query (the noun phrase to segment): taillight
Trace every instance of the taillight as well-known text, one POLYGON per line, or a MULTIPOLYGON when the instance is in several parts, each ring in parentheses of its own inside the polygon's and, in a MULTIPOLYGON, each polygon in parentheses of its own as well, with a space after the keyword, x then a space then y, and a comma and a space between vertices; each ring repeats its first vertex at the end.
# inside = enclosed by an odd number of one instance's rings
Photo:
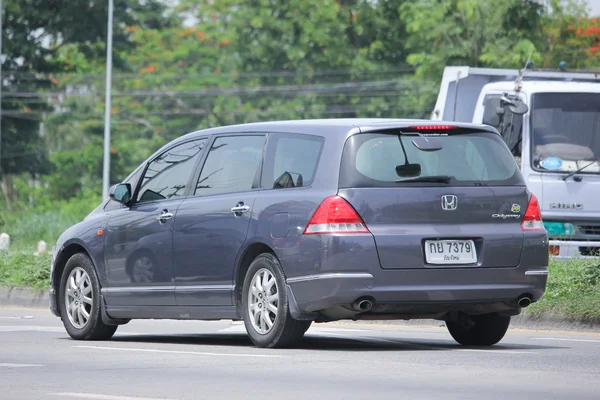
POLYGON ((420 126, 412 126, 406 129, 406 130, 417 131, 437 131, 452 130, 457 128, 456 126, 446 125, 424 125, 420 126))
POLYGON ((523 230, 545 230, 542 220, 541 213, 538 201, 535 195, 532 194, 526 211, 521 224, 523 230))
POLYGON ((303 234, 349 233, 367 233, 369 232, 361 218, 351 205, 344 199, 338 196, 332 196, 325 199, 319 206, 313 215, 305 229, 303 234))

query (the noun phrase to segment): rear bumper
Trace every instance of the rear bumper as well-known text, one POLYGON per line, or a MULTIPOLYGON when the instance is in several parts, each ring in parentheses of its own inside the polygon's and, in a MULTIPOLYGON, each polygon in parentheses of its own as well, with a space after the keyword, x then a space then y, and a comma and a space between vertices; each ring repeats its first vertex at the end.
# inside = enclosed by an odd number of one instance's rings
POLYGON ((440 311, 454 305, 458 306, 463 305, 475 306, 479 304, 510 303, 524 295, 529 296, 534 302, 540 300, 545 293, 548 271, 546 267, 526 269, 518 267, 509 269, 505 268, 501 269, 475 268, 468 269, 379 271, 375 274, 368 272, 349 272, 329 273, 301 276, 288 279, 287 283, 299 310, 308 313, 340 305, 347 305, 364 296, 372 297, 374 304, 397 305, 405 305, 404 310, 417 306, 435 313, 437 304, 440 311))
POLYGON ((551 240, 549 242, 552 258, 562 260, 570 259, 575 257, 585 259, 589 259, 598 258, 600 254, 600 241, 573 241, 551 240), (553 248, 558 248, 558 254, 552 254, 553 248))

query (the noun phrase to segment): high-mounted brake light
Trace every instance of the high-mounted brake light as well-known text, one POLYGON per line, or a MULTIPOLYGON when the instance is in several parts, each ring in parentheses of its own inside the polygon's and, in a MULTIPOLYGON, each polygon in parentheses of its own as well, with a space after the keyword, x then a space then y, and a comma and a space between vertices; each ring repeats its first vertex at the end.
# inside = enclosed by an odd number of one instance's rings
POLYGON ((535 195, 532 194, 526 211, 521 224, 522 230, 544 230, 543 220, 542 222, 541 212, 538 201, 535 195))
POLYGON ((368 233, 369 231, 366 227, 363 221, 351 205, 344 199, 338 196, 332 196, 325 199, 319 206, 313 215, 305 229, 304 234, 350 233, 368 233))
POLYGON ((412 126, 407 129, 408 130, 421 131, 437 131, 452 130, 457 128, 456 126, 446 125, 425 125, 421 126, 412 126))

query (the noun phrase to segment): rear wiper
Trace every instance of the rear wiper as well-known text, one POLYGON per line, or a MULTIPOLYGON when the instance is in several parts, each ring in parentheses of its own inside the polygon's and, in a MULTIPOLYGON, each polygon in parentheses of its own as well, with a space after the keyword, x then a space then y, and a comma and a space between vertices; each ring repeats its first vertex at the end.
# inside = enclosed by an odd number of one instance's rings
POLYGON ((419 177, 404 179, 396 180, 396 183, 407 182, 428 182, 445 183, 449 183, 452 179, 452 177, 448 175, 436 175, 434 176, 427 176, 419 177))
POLYGON ((570 173, 564 176, 563 176, 562 180, 565 181, 570 177, 578 173, 579 173, 599 160, 596 159, 584 166, 575 171, 573 171, 570 173))

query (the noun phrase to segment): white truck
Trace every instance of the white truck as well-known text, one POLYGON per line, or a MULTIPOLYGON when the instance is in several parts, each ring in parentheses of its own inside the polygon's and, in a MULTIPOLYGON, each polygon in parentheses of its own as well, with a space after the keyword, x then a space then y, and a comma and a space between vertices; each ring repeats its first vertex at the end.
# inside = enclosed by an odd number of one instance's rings
POLYGON ((521 70, 460 67, 445 67, 436 104, 431 119, 438 120, 482 123, 496 127, 513 153, 527 182, 529 188, 539 200, 545 227, 549 233, 551 257, 559 259, 599 257, 600 253, 600 141, 600 72, 539 71, 528 68, 521 70))

